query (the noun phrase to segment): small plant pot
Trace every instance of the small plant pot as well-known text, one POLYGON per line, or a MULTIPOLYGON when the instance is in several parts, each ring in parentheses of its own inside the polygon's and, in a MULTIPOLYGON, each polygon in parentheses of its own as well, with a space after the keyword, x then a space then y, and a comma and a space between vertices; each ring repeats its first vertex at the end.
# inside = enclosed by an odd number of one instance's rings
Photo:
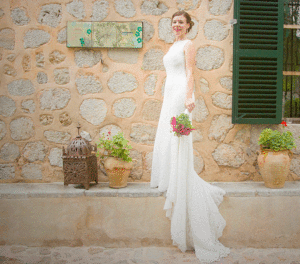
POLYGON ((269 149, 261 149, 260 153, 258 157, 258 164, 265 186, 272 189, 283 188, 287 177, 289 172, 290 164, 291 160, 292 152, 288 150, 280 151, 273 151, 269 149))

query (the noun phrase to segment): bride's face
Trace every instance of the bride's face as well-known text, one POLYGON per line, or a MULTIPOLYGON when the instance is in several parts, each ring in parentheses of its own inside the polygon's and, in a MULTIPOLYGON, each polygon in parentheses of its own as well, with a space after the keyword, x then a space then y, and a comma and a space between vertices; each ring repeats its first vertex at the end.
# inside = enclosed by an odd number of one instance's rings
POLYGON ((176 37, 180 37, 186 34, 188 29, 190 25, 188 24, 184 15, 179 15, 181 16, 175 16, 172 21, 172 28, 173 32, 176 37))

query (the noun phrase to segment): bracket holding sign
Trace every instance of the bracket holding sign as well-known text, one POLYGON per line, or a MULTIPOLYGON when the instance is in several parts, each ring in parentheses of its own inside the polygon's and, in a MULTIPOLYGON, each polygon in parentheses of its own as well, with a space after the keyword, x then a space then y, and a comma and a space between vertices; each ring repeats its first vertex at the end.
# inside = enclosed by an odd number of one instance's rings
POLYGON ((143 44, 143 22, 67 22, 67 47, 103 48, 142 48, 143 44))

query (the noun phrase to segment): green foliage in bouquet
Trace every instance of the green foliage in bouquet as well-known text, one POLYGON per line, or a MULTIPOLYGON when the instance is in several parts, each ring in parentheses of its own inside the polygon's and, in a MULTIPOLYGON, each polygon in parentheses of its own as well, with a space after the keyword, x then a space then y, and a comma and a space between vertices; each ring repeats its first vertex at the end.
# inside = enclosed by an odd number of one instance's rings
POLYGON ((192 125, 191 121, 189 119, 189 115, 184 113, 183 113, 178 116, 174 117, 171 118, 170 122, 173 128, 173 131, 175 135, 179 137, 182 135, 189 135, 192 130, 196 130, 195 129, 192 125))
POLYGON ((123 133, 119 132, 117 135, 113 136, 112 140, 108 138, 106 139, 103 132, 102 136, 97 143, 98 147, 109 153, 106 155, 104 153, 100 153, 100 151, 97 152, 97 156, 99 156, 103 159, 105 156, 111 156, 122 159, 123 160, 127 162, 131 162, 132 158, 129 156, 130 152, 129 150, 132 149, 132 146, 128 144, 128 140, 125 139, 123 133))

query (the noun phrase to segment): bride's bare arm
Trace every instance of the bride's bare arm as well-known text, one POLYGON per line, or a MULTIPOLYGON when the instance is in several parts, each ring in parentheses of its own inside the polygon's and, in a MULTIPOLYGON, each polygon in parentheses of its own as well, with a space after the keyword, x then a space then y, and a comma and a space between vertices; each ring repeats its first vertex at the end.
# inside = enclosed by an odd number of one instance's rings
POLYGON ((195 56, 196 54, 194 45, 192 41, 188 41, 184 48, 186 64, 187 87, 185 102, 185 105, 189 111, 191 113, 195 106, 195 103, 192 97, 193 93, 194 80, 193 73, 194 68, 195 64, 195 56))

